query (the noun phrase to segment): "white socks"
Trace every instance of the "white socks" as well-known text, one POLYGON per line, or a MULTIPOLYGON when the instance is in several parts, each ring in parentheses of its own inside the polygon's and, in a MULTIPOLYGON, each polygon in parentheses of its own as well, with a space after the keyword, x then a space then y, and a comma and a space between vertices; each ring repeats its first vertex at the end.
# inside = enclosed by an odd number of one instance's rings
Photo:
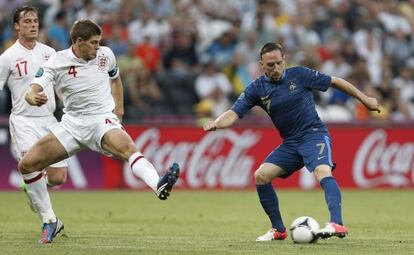
MULTIPOLYGON (((43 223, 47 223, 56 222, 56 217, 52 207, 49 195, 47 188, 46 180, 42 171, 38 171, 27 174, 22 174, 23 179, 27 185, 27 193, 36 211, 41 219, 43 223)), ((157 184, 159 180, 159 176, 156 170, 152 164, 146 159, 143 156, 140 152, 135 152, 129 159, 129 163, 132 169, 132 173, 137 177, 141 179, 152 189, 156 192, 157 188, 157 184)))
POLYGON ((152 164, 146 159, 144 157, 140 152, 136 152, 130 156, 129 161, 132 171, 132 172, 136 178, 137 177, 141 179, 151 188, 156 192, 157 188, 157 184, 159 179, 159 176, 156 170, 152 164))
POLYGON ((27 174, 22 174, 23 179, 27 185, 27 193, 37 212, 39 216, 43 223, 47 223, 56 222, 56 217, 52 208, 50 199, 45 179, 42 171, 37 171, 27 174))

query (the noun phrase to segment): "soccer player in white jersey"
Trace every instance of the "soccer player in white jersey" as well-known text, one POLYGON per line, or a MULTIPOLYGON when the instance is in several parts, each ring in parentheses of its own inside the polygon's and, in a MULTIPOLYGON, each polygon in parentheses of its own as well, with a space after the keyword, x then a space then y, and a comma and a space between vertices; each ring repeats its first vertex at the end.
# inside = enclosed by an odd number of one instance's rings
POLYGON ((111 155, 129 162, 134 175, 144 181, 156 194, 162 201, 167 198, 179 176, 179 165, 174 163, 163 177, 159 177, 155 168, 138 150, 133 141, 120 124, 124 112, 123 103, 122 84, 115 57, 111 49, 99 45, 102 37, 102 29, 91 20, 78 20, 72 26, 70 34, 72 42, 71 48, 55 53, 39 70, 26 94, 26 99, 29 104, 39 106, 43 105, 48 101, 48 97, 43 91, 50 86, 54 86, 58 93, 62 95, 64 106, 64 114, 61 122, 50 128, 51 132, 41 139, 27 152, 19 163, 19 168, 27 185, 28 194, 39 206, 43 221, 42 236, 40 243, 52 243, 57 223, 56 217, 51 205, 44 179, 39 177, 41 174, 40 170, 45 166, 66 158, 86 148, 94 150, 107 155, 111 155))
MULTIPOLYGON (((18 37, 17 41, 0 56, 0 90, 6 83, 10 90, 12 98, 12 112, 9 119, 11 139, 17 160, 21 160, 24 154, 33 146, 35 142, 48 133, 48 126, 55 124, 57 121, 53 114, 55 110, 54 90, 52 86, 42 91, 50 100, 41 107, 31 106, 25 100, 25 93, 34 77, 37 70, 43 64, 55 53, 54 49, 37 41, 39 29, 39 22, 37 9, 31 6, 23 6, 16 9, 13 16, 14 29, 16 30, 18 37)), ((67 162, 64 160, 56 163, 44 166, 41 170, 45 169, 46 174, 45 178, 49 186, 61 185, 65 182, 67 174, 67 162)), ((31 203, 31 208, 37 213, 36 205, 31 203)), ((63 228, 63 224, 58 225, 63 228)))

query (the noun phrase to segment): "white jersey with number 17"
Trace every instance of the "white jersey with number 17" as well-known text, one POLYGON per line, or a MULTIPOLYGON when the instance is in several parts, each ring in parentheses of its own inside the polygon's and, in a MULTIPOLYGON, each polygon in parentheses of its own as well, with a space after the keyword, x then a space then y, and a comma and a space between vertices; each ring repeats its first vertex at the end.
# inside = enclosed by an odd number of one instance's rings
POLYGON ((107 47, 101 46, 97 52, 96 58, 89 61, 86 61, 75 56, 71 48, 58 52, 46 62, 38 72, 32 82, 41 85, 45 90, 50 85, 55 86, 56 92, 63 97, 64 108, 64 112, 70 115, 74 116, 95 115, 109 113, 113 111, 115 104, 111 92, 109 80, 117 78, 119 75, 115 57, 111 49, 107 47))
POLYGON ((4 52, 0 57, 0 89, 2 89, 6 83, 11 91, 12 103, 12 114, 30 117, 52 116, 55 109, 55 101, 53 87, 45 89, 49 99, 47 103, 41 107, 29 105, 25 100, 25 93, 40 66, 44 64, 56 51, 52 48, 39 42, 36 42, 35 47, 31 50, 26 48, 17 40, 13 45, 4 52))

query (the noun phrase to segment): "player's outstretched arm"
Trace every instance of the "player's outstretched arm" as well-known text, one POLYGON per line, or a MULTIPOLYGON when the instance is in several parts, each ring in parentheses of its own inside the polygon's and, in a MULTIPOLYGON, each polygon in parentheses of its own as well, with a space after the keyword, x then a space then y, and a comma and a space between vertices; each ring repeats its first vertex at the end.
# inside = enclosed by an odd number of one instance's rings
POLYGON ((25 99, 28 103, 29 104, 35 106, 41 106, 47 102, 48 100, 47 94, 44 91, 43 93, 43 88, 38 84, 31 84, 27 90, 25 95, 25 99))
POLYGON ((366 95, 353 85, 344 79, 332 76, 332 82, 331 80, 332 87, 336 88, 353 97, 360 101, 365 107, 371 111, 376 111, 380 114, 379 104, 377 99, 373 97, 370 97, 366 95))
POLYGON ((238 120, 239 118, 237 114, 232 110, 228 110, 222 114, 215 120, 208 121, 203 127, 204 131, 215 131, 216 129, 220 129, 229 127, 234 124, 234 122, 238 120))
POLYGON ((121 78, 119 75, 117 78, 110 80, 111 88, 111 92, 114 99, 115 104, 115 108, 113 112, 118 118, 121 123, 123 118, 124 113, 123 94, 123 87, 122 83, 121 78))

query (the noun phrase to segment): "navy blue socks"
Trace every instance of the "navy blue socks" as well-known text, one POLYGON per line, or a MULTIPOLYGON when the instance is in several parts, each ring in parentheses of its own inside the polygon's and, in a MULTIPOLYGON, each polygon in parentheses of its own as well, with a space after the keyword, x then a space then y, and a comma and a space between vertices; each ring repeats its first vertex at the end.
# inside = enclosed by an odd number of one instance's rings
POLYGON ((260 202, 264 210, 268 216, 272 224, 272 227, 283 233, 285 229, 279 209, 279 205, 278 198, 274 189, 271 183, 267 184, 256 184, 256 187, 260 202))
POLYGON ((342 210, 341 193, 335 178, 331 176, 327 177, 326 177, 321 180, 320 184, 325 193, 325 198, 330 214, 330 222, 333 222, 338 224, 343 225, 342 218, 342 210))

